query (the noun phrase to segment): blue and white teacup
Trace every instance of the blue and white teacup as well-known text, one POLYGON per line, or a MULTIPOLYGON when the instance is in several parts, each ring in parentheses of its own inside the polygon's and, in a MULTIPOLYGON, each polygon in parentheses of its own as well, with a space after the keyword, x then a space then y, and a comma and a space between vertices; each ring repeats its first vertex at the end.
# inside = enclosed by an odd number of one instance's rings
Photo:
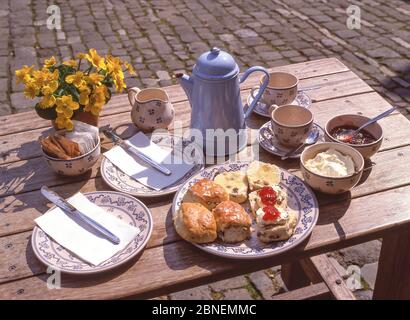
MULTIPOLYGON (((268 75, 270 76, 268 85, 265 90, 260 100, 262 102, 269 106, 273 105, 277 105, 279 106, 289 104, 293 102, 297 95, 299 79, 292 74, 284 72, 273 72, 268 75)), ((258 90, 261 84, 264 82, 265 76, 262 76, 260 80, 260 85, 255 87, 251 91, 251 95, 255 100, 256 92, 254 91, 258 90)))

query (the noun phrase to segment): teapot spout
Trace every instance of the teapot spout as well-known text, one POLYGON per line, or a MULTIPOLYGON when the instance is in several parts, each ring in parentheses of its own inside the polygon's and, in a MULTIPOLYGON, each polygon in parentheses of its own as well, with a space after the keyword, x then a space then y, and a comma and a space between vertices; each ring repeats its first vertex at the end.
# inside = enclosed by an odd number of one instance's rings
POLYGON ((187 96, 189 101, 191 101, 191 96, 193 88, 193 83, 194 85, 193 79, 189 76, 185 74, 179 73, 175 75, 177 79, 184 90, 187 96))

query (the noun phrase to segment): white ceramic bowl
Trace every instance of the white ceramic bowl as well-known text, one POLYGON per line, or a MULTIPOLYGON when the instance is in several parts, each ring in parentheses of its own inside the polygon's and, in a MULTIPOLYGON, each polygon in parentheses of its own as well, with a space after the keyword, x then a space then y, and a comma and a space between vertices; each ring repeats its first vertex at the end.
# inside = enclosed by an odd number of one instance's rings
POLYGON ((305 182, 314 189, 325 193, 334 194, 338 194, 346 192, 352 189, 359 182, 363 172, 364 164, 364 159, 358 151, 348 145, 340 143, 325 142, 310 146, 303 151, 300 158, 301 162, 301 169, 305 182), (355 172, 351 175, 344 177, 329 177, 317 174, 311 171, 304 166, 305 162, 310 159, 313 159, 318 153, 326 151, 331 148, 345 155, 350 156, 353 160, 355 168, 355 172))
POLYGON ((75 176, 83 174, 92 168, 99 158, 101 151, 100 141, 100 137, 98 135, 98 142, 96 146, 92 150, 85 154, 68 160, 65 160, 52 157, 46 154, 42 148, 42 153, 49 167, 58 174, 66 176, 75 176))
POLYGON ((358 128, 370 119, 370 118, 361 115, 353 114, 346 114, 340 115, 334 117, 327 122, 325 126, 325 136, 327 141, 335 142, 343 144, 350 146, 360 152, 363 157, 367 159, 374 155, 380 148, 383 140, 383 132, 382 128, 378 123, 374 123, 366 127, 364 130, 371 134, 376 140, 374 142, 367 144, 354 144, 344 143, 332 137, 331 133, 335 128, 343 126, 352 126, 358 128))

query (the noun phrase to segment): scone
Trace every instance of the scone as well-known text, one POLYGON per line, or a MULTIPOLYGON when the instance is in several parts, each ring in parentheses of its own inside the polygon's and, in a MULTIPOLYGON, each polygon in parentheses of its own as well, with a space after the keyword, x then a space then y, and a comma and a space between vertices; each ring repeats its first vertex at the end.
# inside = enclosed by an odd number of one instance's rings
POLYGON ((256 219, 256 213, 259 208, 262 208, 268 205, 273 205, 285 209, 287 205, 287 194, 277 185, 272 186, 266 186, 258 190, 254 191, 249 194, 249 201, 252 212, 256 219))
POLYGON ((239 203, 244 203, 247 199, 248 183, 247 178, 245 173, 240 171, 233 172, 225 172, 218 175, 214 178, 214 182, 222 186, 228 192, 229 196, 229 200, 239 203))
POLYGON ((260 189, 265 186, 277 185, 280 181, 280 169, 275 165, 262 162, 258 161, 253 161, 249 166, 247 170, 247 176, 250 189, 252 191, 260 189))
POLYGON ((223 187, 211 180, 204 178, 195 183, 188 191, 184 202, 196 202, 200 203, 210 210, 214 208, 220 203, 225 200, 229 200, 229 196, 227 192, 223 187))
POLYGON ((256 218, 257 224, 256 226, 257 236, 261 242, 270 242, 286 240, 290 238, 294 231, 297 222, 297 218, 295 214, 286 212, 283 208, 270 206, 265 207, 257 209, 256 218))
POLYGON ((222 241, 230 243, 240 242, 250 237, 250 228, 252 221, 250 217, 243 207, 239 204, 235 202, 231 201, 225 201, 216 206, 213 212, 216 222, 218 234, 222 241))
POLYGON ((215 218, 209 210, 199 203, 182 203, 180 208, 174 220, 174 225, 177 232, 182 238, 190 242, 201 243, 206 243, 213 242, 217 237, 217 230, 215 218))

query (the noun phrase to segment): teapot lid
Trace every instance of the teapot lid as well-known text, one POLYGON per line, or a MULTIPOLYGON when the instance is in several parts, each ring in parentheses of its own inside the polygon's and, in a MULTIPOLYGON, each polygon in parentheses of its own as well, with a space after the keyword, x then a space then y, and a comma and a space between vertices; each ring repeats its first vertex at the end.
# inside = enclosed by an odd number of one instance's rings
POLYGON ((232 56, 226 52, 221 50, 214 46, 211 50, 204 53, 198 58, 195 65, 193 69, 193 74, 201 78, 208 80, 221 80, 230 78, 234 76, 239 72, 239 68, 232 56))

